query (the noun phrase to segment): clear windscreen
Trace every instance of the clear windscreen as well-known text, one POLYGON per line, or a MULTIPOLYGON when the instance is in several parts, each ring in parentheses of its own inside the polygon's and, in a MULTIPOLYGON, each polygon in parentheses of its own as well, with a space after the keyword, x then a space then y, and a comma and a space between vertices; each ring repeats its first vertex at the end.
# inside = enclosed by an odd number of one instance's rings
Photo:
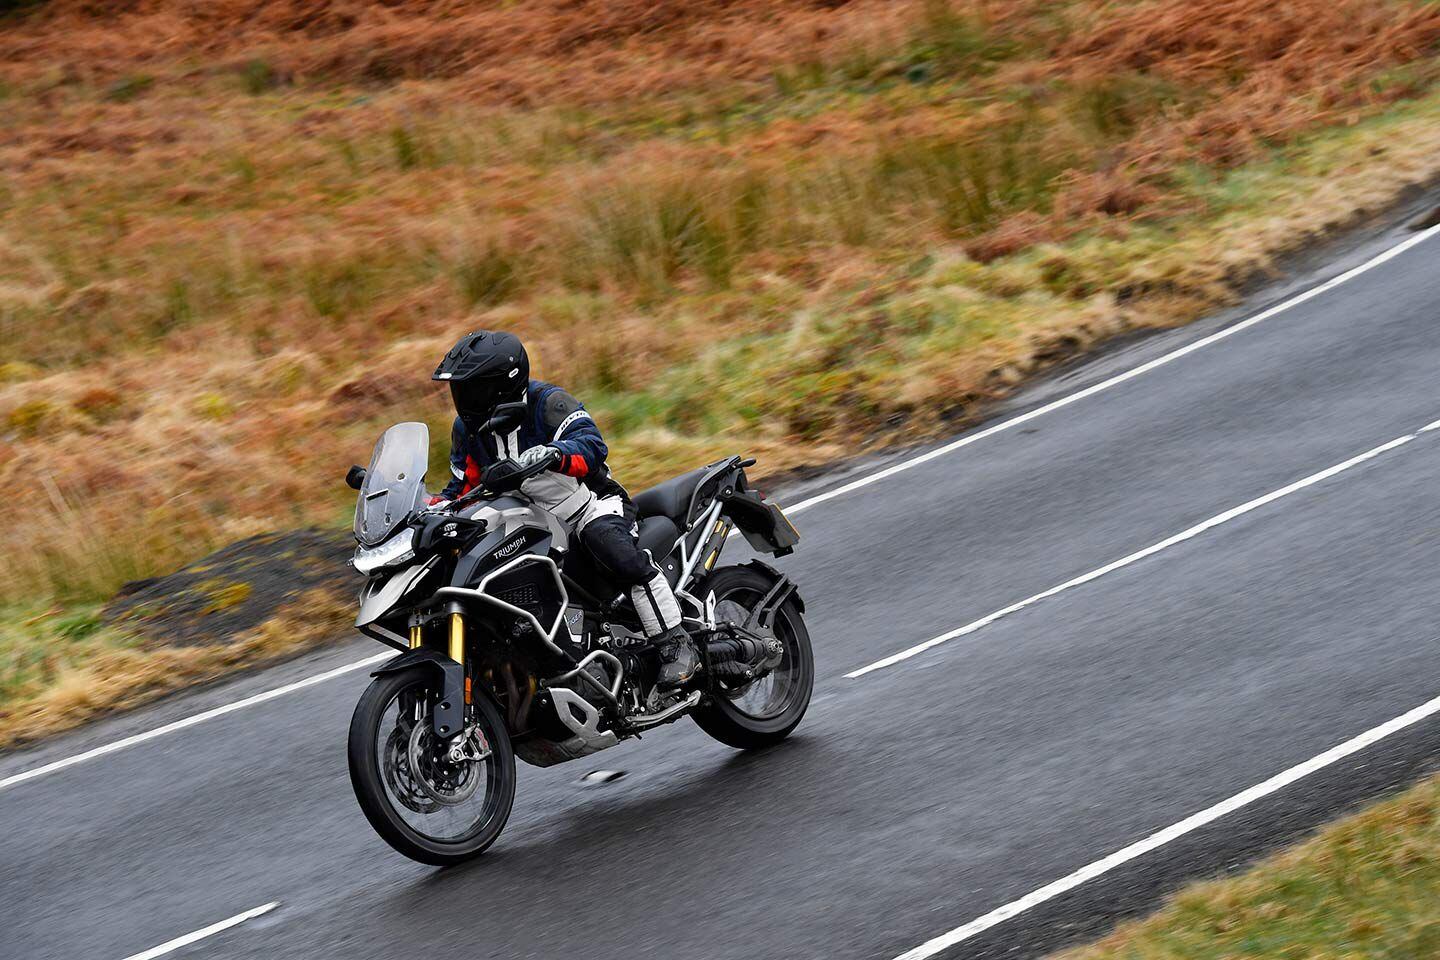
POLYGON ((359 493, 354 524, 354 533, 358 540, 367 546, 379 543, 415 509, 420 506, 425 493, 423 482, 428 463, 429 447, 429 432, 426 423, 407 422, 394 425, 385 432, 375 446, 365 480, 359 493))

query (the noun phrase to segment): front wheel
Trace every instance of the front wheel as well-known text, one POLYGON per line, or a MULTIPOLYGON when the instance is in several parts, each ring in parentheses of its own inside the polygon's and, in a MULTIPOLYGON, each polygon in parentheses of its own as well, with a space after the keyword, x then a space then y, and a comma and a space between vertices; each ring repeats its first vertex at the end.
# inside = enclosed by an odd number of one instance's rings
POLYGON ((353 716, 348 739, 349 771, 358 802, 375 831, 396 850, 417 861, 441 867, 477 857, 494 842, 510 816, 516 785, 514 754, 503 718, 487 696, 478 696, 468 712, 462 759, 451 759, 448 749, 436 747, 430 712, 441 693, 434 671, 420 666, 377 677, 362 695, 353 716))
MULTIPOLYGON (((801 721, 811 699, 814 677, 813 655, 807 628, 794 596, 781 605, 774 622, 775 637, 783 647, 779 663, 761 678, 739 686, 720 685, 708 703, 693 714, 698 725, 713 738, 743 750, 770 746, 786 738, 801 721)), ((769 577, 749 567, 738 566, 720 568, 701 585, 699 597, 714 592, 716 620, 744 624, 774 585, 769 577)))

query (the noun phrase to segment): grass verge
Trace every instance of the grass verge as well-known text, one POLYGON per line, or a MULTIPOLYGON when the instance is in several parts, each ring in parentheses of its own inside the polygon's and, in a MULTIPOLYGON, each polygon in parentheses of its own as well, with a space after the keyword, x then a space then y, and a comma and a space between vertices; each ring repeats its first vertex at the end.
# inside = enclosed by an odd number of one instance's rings
POLYGON ((1240 876, 1197 884, 1183 890, 1152 917, 1124 924, 1098 943, 1056 954, 1051 960, 1379 960, 1420 960, 1440 956, 1440 777, 1436 777, 1325 828, 1316 837, 1263 861, 1240 876))
POLYGON ((169 693, 215 680, 234 670, 277 661, 334 638, 353 621, 353 604, 329 591, 315 590, 301 595, 258 627, 233 637, 215 637, 212 643, 174 647, 148 640, 127 629, 104 623, 95 607, 0 612, 0 748, 11 747, 76 727, 98 716, 137 706, 169 693))

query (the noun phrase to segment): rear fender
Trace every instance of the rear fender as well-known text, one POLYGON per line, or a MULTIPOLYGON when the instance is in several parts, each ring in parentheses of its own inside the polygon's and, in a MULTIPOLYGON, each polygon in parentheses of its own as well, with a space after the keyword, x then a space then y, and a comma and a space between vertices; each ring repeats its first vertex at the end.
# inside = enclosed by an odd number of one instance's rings
POLYGON ((464 669, 461 664, 433 650, 420 648, 407 651, 387 661, 370 674, 375 677, 398 673, 418 666, 432 671, 441 684, 442 695, 432 711, 433 731, 442 742, 462 732, 464 719, 464 669))
POLYGON ((751 613, 751 621, 768 631, 773 628, 774 620, 780 608, 788 601, 793 599, 799 612, 804 613, 804 603, 794 582, 764 562, 757 560, 752 560, 742 566, 751 568, 765 577, 771 582, 771 588, 751 613))

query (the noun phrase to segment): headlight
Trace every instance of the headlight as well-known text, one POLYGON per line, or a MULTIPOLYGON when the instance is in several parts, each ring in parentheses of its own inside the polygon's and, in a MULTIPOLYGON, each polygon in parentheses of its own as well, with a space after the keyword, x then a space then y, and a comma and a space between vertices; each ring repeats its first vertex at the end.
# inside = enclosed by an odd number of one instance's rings
POLYGON ((377 546, 369 548, 361 547, 356 550, 351 562, 357 571, 367 574, 375 570, 407 561, 415 557, 415 543, 417 531, 413 529, 407 529, 402 533, 397 535, 377 546))

